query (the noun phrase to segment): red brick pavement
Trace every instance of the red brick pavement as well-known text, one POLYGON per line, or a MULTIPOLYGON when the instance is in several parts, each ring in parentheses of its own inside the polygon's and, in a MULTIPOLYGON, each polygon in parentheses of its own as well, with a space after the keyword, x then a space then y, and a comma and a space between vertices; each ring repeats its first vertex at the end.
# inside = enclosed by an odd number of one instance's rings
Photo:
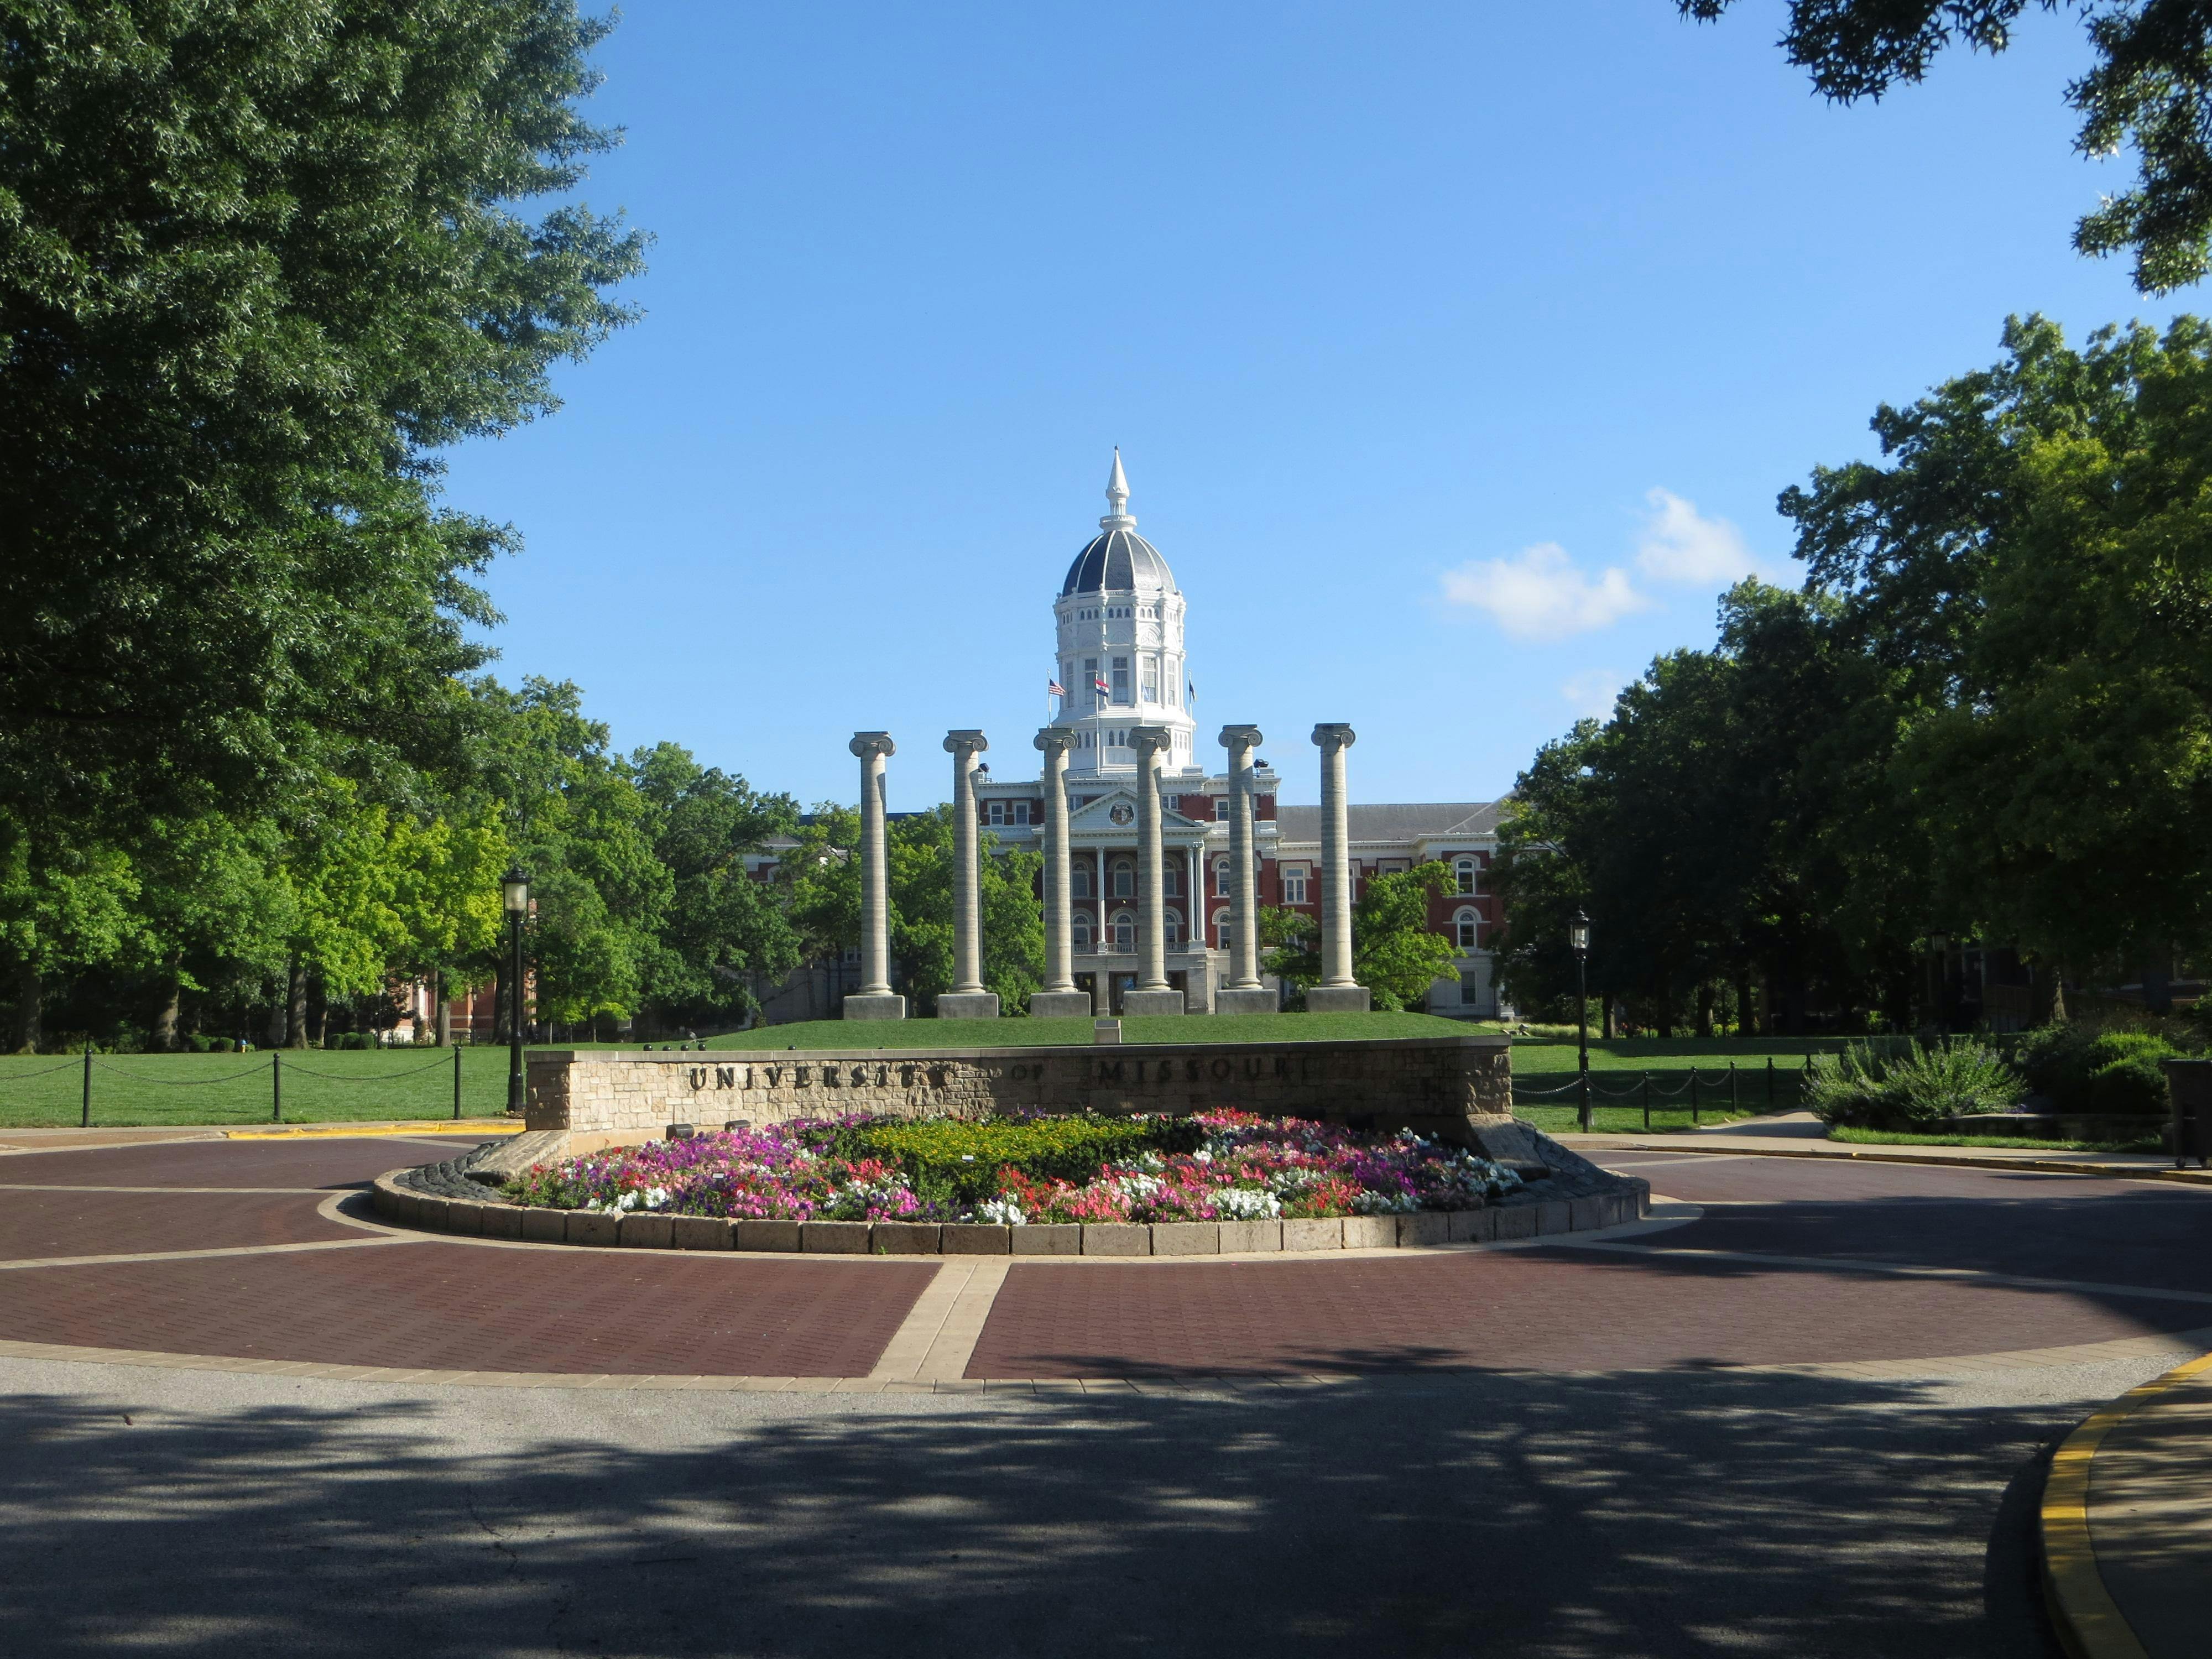
POLYGON ((204 1141, 0 1155, 0 1185, 104 1185, 163 1187, 315 1188, 364 1184, 385 1171, 458 1156, 476 1142, 459 1136, 445 1144, 396 1139, 349 1137, 289 1141, 204 1141))
POLYGON ((152 1192, 122 1193, 19 1192, 0 1194, 0 1260, 145 1253, 363 1238, 362 1230, 325 1219, 315 1212, 319 1200, 308 1194, 152 1192))
POLYGON ((1023 1264, 1012 1267, 966 1371, 969 1377, 1048 1377, 1452 1368, 1595 1370, 1718 1363, 1765 1364, 1933 1357, 2095 1341, 2212 1325, 2212 1305, 2029 1291, 1978 1284, 1747 1267, 1561 1249, 1319 1261, 1199 1264, 1124 1268, 1023 1264))
POLYGON ((816 1376, 865 1376, 936 1270, 931 1264, 849 1264, 580 1249, 516 1249, 425 1241, 340 1250, 0 1272, 0 1332, 15 1340, 386 1367, 575 1373, 816 1376))

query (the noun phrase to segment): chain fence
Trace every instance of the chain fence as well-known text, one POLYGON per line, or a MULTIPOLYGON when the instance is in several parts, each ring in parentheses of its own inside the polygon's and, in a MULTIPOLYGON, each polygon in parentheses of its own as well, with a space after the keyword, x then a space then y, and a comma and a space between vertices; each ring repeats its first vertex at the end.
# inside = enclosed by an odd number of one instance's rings
POLYGON ((1618 1069, 1576 1074, 1556 1086, 1537 1088, 1515 1079, 1512 1101, 1516 1107, 1547 1102, 1580 1104, 1586 1087, 1590 1103, 1633 1103, 1641 1108, 1644 1128, 1650 1129, 1655 1100, 1662 1111, 1687 1109, 1693 1125, 1700 1122, 1704 1109, 1725 1107, 1730 1115, 1742 1115, 1747 1103, 1762 1111, 1775 1111, 1794 1104, 1802 1097, 1802 1085, 1812 1066, 1809 1054, 1801 1066, 1779 1066, 1772 1057, 1747 1074, 1734 1060, 1723 1068, 1687 1067, 1626 1073, 1618 1069))
MULTIPOLYGON (((345 1085, 370 1085, 379 1092, 401 1085, 410 1096, 424 1093, 421 1081, 434 1073, 450 1075, 450 1091, 441 1083, 425 1098, 398 1103, 406 1116, 468 1115, 469 1071, 477 1073, 478 1115, 494 1115, 506 1108, 506 1049, 498 1048, 471 1068, 464 1060, 466 1049, 457 1044, 424 1063, 394 1070, 372 1061, 343 1072, 291 1057, 295 1051, 270 1050, 264 1060, 209 1076, 174 1076, 179 1062, 203 1057, 162 1055, 107 1057, 87 1048, 81 1055, 34 1070, 17 1070, 0 1058, 0 1125, 64 1124, 70 1105, 80 1127, 100 1127, 100 1107, 106 1106, 110 1127, 264 1121, 280 1124, 286 1120, 287 1085, 293 1086, 294 1121, 310 1121, 361 1092, 345 1085), (222 1103, 173 1113, 164 1103, 209 1097, 174 1092, 216 1090, 222 1103), (80 1073, 75 1100, 64 1101, 68 1085, 36 1086, 67 1071, 80 1073), (491 1091, 495 1060, 497 1093, 491 1091)), ((362 1101, 363 1121, 389 1121, 397 1116, 390 1100, 362 1101)))

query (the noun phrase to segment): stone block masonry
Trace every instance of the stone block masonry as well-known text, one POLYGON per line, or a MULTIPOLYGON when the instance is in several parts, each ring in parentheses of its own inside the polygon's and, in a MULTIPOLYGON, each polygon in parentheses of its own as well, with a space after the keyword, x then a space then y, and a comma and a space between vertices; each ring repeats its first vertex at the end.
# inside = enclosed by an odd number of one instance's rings
POLYGON ((528 1128, 641 1140, 659 1138, 672 1122, 711 1128, 740 1120, 757 1125, 859 1113, 976 1117, 1024 1109, 1060 1113, 1188 1113, 1224 1108, 1315 1119, 1387 1133, 1404 1128, 1468 1145, 1510 1111, 1510 1075, 1507 1039, 1483 1035, 1386 1040, 985 1048, 954 1053, 857 1048, 848 1051, 535 1051, 528 1057, 528 1128))

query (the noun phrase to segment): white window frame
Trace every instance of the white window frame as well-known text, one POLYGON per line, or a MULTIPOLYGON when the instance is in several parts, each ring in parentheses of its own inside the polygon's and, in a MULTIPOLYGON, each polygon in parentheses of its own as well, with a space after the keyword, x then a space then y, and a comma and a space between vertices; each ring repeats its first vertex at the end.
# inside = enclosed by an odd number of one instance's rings
POLYGON ((1480 896, 1480 864, 1471 855, 1463 855, 1455 860, 1455 867, 1456 894, 1461 896, 1480 896))
POLYGON ((1283 866, 1281 871, 1282 889, 1285 904, 1302 904, 1309 902, 1310 866, 1302 864, 1283 866))
POLYGON ((1007 822, 1006 803, 994 799, 986 803, 986 823, 993 826, 1002 826, 1007 822))
POLYGON ((1482 947, 1482 935, 1485 921, 1480 912, 1470 907, 1463 907, 1455 912, 1454 918, 1454 937, 1457 948, 1462 951, 1480 951, 1482 947))

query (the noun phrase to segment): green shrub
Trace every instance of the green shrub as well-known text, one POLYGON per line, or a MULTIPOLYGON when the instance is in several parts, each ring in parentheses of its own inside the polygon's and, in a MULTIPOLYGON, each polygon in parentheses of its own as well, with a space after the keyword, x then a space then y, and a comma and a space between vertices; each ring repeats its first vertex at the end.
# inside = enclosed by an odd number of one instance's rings
POLYGON ((1086 1115, 988 1121, 951 1120, 828 1126, 807 1139, 812 1149, 849 1159, 875 1158, 902 1169, 918 1197, 972 1206, 998 1194, 998 1170, 1012 1164, 1036 1179, 1062 1179, 1079 1185, 1090 1180, 1103 1164, 1131 1159, 1146 1152, 1188 1152, 1198 1149, 1204 1131, 1188 1118, 1136 1122, 1123 1119, 1086 1115))
MULTIPOLYGON (((2090 1076, 2087 1101, 2087 1112, 2095 1115, 2157 1115, 2169 1110, 2167 1083, 2158 1061, 2163 1055, 2141 1051, 2124 1054, 2098 1067, 2090 1076)), ((2171 1046, 2160 1042, 2159 1047, 2172 1054, 2171 1046)))
POLYGON ((2021 1076, 1991 1048, 1970 1039, 1950 1039, 1931 1045, 1877 1041, 1852 1042, 1840 1054, 1813 1056, 1802 1096, 1808 1109, 1831 1125, 1896 1129, 1960 1115, 2004 1110, 2017 1103, 2026 1089, 2021 1076))
POLYGON ((326 1050, 345 1050, 349 1051, 373 1050, 378 1046, 374 1034, 363 1032, 333 1033, 325 1037, 324 1046, 326 1050))

